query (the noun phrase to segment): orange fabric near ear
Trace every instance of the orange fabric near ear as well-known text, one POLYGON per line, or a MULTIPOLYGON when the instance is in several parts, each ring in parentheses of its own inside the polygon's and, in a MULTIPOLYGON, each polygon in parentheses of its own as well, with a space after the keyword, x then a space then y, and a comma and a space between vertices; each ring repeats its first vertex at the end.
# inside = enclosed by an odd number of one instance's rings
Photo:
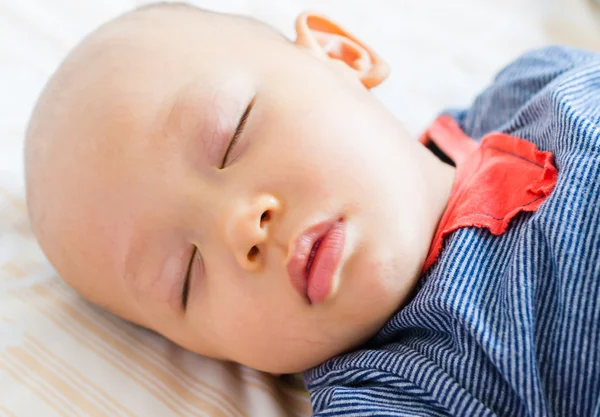
POLYGON ((296 25, 297 38, 296 44, 306 47, 319 56, 340 60, 358 73, 358 77, 365 87, 369 89, 378 85, 386 79, 389 73, 389 67, 383 60, 368 47, 348 32, 335 23, 325 17, 311 13, 304 13, 297 18, 296 25))

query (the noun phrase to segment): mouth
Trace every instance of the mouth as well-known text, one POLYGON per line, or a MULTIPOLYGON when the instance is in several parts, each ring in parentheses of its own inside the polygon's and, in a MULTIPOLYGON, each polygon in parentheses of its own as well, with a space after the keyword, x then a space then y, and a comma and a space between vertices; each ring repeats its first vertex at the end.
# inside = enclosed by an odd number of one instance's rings
POLYGON ((344 246, 345 236, 345 225, 342 218, 318 223, 310 227, 294 240, 287 266, 287 270, 293 285, 302 296, 308 299, 311 304, 316 304, 324 302, 332 290, 334 276, 340 262, 344 246))

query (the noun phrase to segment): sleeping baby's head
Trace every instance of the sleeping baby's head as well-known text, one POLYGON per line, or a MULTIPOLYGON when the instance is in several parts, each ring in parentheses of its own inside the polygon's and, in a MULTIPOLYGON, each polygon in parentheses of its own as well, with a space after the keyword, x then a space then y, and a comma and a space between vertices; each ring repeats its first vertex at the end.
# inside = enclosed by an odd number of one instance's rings
POLYGON ((404 302, 413 290, 451 186, 452 172, 406 133, 390 112, 367 90, 383 80, 388 72, 382 61, 356 39, 325 19, 307 14, 298 18, 296 43, 287 40, 270 27, 244 17, 217 14, 182 5, 157 5, 126 14, 98 29, 73 50, 46 86, 34 111, 27 134, 26 153, 27 195, 32 227, 45 254, 61 276, 87 299, 126 319, 153 330, 191 351, 276 373, 300 371, 366 342, 404 302))

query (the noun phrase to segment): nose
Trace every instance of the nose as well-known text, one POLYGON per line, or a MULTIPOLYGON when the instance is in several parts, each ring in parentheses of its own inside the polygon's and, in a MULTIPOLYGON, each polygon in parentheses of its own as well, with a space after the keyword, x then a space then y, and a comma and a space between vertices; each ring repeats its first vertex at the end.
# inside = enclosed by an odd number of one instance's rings
POLYGON ((275 216, 279 213, 281 205, 278 199, 270 195, 260 195, 248 203, 234 202, 224 219, 226 241, 236 260, 241 267, 249 271, 255 271, 261 266, 269 237, 269 229, 275 216))

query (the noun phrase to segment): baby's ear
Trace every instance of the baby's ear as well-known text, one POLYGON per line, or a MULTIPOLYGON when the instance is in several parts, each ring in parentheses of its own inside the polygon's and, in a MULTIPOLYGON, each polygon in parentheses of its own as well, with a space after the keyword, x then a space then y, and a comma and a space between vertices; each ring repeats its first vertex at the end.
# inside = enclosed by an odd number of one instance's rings
POLYGON ((319 58, 327 58, 341 61, 354 71, 365 87, 369 89, 378 85, 386 79, 389 73, 389 66, 368 47, 351 34, 327 18, 313 13, 305 12, 296 19, 297 45, 307 48, 319 58))

